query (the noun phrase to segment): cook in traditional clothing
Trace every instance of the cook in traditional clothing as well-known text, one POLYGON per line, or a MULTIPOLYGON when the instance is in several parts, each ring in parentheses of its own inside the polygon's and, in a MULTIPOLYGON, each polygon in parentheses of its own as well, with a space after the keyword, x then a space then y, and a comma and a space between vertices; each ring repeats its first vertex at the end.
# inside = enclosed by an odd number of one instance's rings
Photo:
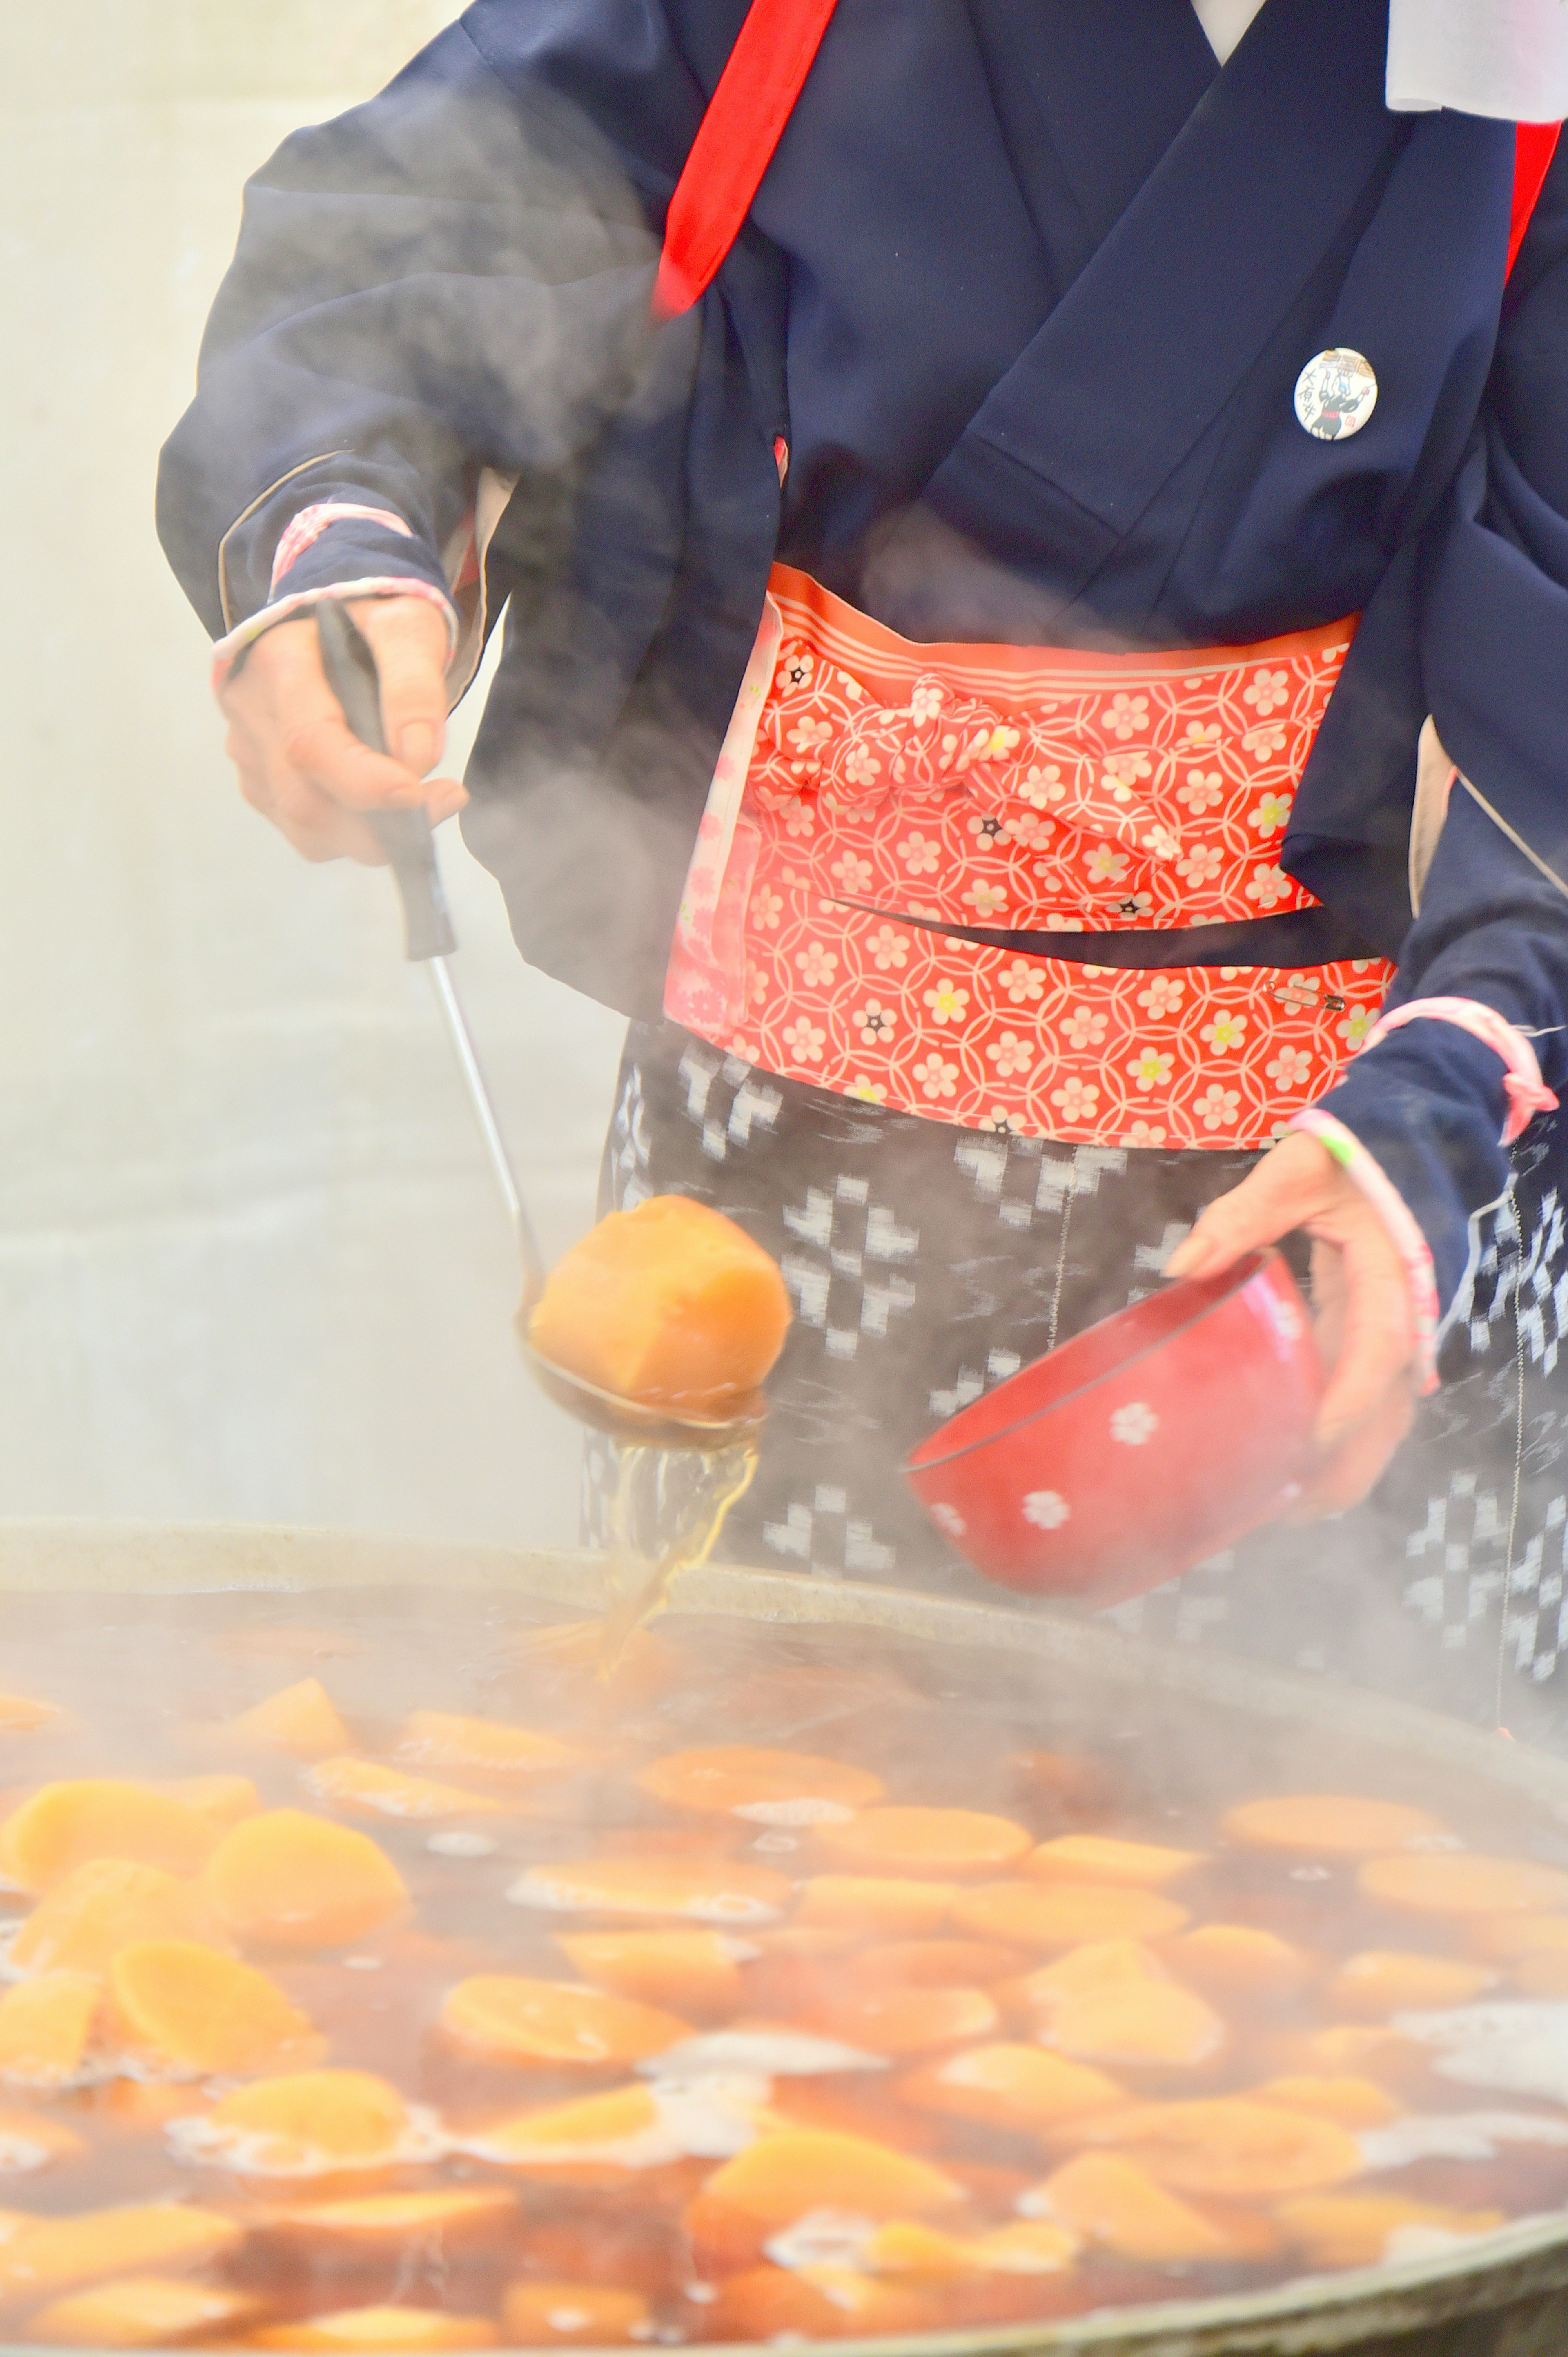
POLYGON ((397 802, 450 813, 500 883, 524 956, 632 1017, 606 1161, 606 1207, 674 1189, 715 1202, 778 1254, 798 1304, 759 1480, 731 1533, 731 1552, 782 1566, 914 1583, 962 1578, 899 1485, 900 1457, 959 1405, 1170 1272, 1216 1271, 1251 1245, 1308 1232, 1335 1365, 1311 1530, 1273 1531, 1130 1610, 1147 1629, 1419 1690, 1518 1726, 1551 1719, 1564 1620, 1568 1284, 1555 1114, 1568 1049, 1568 158, 1552 155, 1568 93, 1568 13, 1540 0, 479 0, 371 104, 290 139, 258 177, 160 490, 165 544, 209 629, 244 792, 309 856, 376 856, 362 813, 397 802), (324 680, 310 608, 347 597, 379 661, 389 757, 354 741, 324 680), (504 605, 505 645, 467 781, 431 780, 445 722, 504 605))

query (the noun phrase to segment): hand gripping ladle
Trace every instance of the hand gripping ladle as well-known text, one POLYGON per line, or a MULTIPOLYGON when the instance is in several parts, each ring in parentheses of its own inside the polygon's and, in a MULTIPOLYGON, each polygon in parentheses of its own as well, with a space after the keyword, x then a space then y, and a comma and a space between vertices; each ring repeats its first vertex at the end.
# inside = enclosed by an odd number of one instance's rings
MULTIPOLYGON (((373 811, 366 816, 392 869, 404 913, 407 959, 426 967, 476 1121, 519 1248, 524 1286, 516 1321, 524 1358, 535 1380, 557 1405, 596 1429, 629 1447, 714 1453, 751 1441, 763 1422, 767 1403, 759 1391, 736 1403, 728 1416, 684 1415, 606 1392, 542 1355, 529 1340, 528 1322, 544 1289, 547 1274, 447 960, 457 948, 426 813, 420 807, 373 811)), ((340 601, 329 598, 317 604, 316 617, 324 669, 351 731, 374 751, 385 753, 378 674, 372 651, 340 601)))

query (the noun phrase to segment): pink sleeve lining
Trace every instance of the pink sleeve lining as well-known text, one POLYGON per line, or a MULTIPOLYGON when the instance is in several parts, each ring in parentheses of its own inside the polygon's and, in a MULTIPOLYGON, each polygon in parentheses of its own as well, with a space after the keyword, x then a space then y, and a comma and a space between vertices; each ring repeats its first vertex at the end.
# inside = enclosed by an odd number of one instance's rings
POLYGON ((1379 1216, 1403 1265, 1411 1318, 1413 1363, 1418 1391, 1424 1397, 1437 1389, 1435 1358, 1440 1310, 1432 1252, 1407 1205, 1372 1155, 1345 1125, 1320 1109, 1311 1108, 1296 1115, 1288 1126, 1316 1137, 1360 1190, 1379 1216))
POLYGON ((211 676, 214 692, 221 688, 239 657, 262 636, 281 622, 301 615, 324 599, 410 597, 420 598, 436 608, 446 620, 449 661, 457 641, 457 618, 450 599, 433 585, 416 577, 374 576, 360 580, 332 584, 293 594, 260 609, 214 644, 211 676))
POLYGON ((1505 1065, 1504 1089, 1509 1100, 1509 1111, 1498 1143, 1509 1146, 1522 1133, 1536 1114, 1558 1110, 1559 1099, 1544 1083, 1536 1053, 1528 1038, 1494 1009, 1481 1003, 1456 996, 1437 996, 1410 1002, 1381 1017, 1364 1040, 1361 1052, 1365 1053, 1391 1032, 1415 1019, 1441 1020, 1464 1029, 1493 1049, 1505 1065))
POLYGON ((324 501, 300 511, 291 521, 276 545, 268 596, 275 596, 278 587, 298 558, 335 523, 353 520, 374 523, 404 537, 413 538, 412 529, 403 518, 393 511, 346 501, 324 501))

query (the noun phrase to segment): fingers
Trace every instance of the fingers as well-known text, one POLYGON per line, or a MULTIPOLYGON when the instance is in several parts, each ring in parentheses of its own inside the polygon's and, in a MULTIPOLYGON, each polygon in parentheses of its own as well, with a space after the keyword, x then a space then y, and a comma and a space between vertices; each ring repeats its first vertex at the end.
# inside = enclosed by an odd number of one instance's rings
POLYGON ((374 653, 380 678, 382 726, 388 751, 415 778, 423 779, 439 758, 445 741, 446 711, 446 675, 448 644, 446 619, 424 599, 395 597, 351 601, 349 611, 374 653))
POLYGON ((1347 1222, 1337 1240, 1344 1297, 1336 1316, 1342 1318, 1342 1340, 1316 1418, 1316 1436, 1321 1447, 1334 1448, 1358 1425, 1380 1413, 1390 1391, 1402 1391, 1408 1401, 1412 1343, 1408 1290, 1403 1266, 1380 1224, 1370 1211, 1365 1221, 1347 1222))
POLYGON ((1294 1523, 1307 1522, 1343 1512, 1360 1502, 1375 1486, 1409 1430, 1415 1413, 1412 1387, 1402 1380, 1387 1391, 1373 1411, 1342 1440, 1316 1470, 1288 1518, 1294 1523))
POLYGON ((384 856, 367 822, 348 813, 292 770, 273 775, 263 765, 236 758, 242 799, 278 829, 303 857, 317 863, 346 856, 366 865, 384 865, 384 856))
POLYGON ((1300 1134, 1286 1137, 1270 1152, 1242 1183, 1211 1203, 1165 1265, 1166 1277, 1219 1275, 1247 1252, 1273 1243, 1317 1216, 1333 1198, 1338 1169, 1315 1138, 1300 1134))
POLYGON ((316 630, 287 627, 267 635, 283 642, 271 666, 268 683, 275 749, 284 763, 345 808, 406 807, 423 800, 422 783, 398 762, 361 744, 349 728, 324 672, 316 630))
POLYGON ((1248 1251, 1276 1242, 1292 1229, 1305 1228, 1313 1236, 1318 1343, 1331 1372, 1315 1422, 1315 1439, 1322 1455, 1292 1520, 1342 1511, 1368 1493, 1407 1431, 1413 1413, 1411 1318, 1406 1276, 1401 1259, 1374 1210, 1315 1139, 1301 1134, 1285 1138, 1242 1183, 1208 1207, 1189 1236, 1166 1263, 1167 1276, 1219 1275, 1248 1251))
POLYGON ((245 799, 276 825, 304 856, 316 861, 347 856, 368 865, 383 864, 383 856, 362 814, 380 809, 424 806, 433 826, 466 804, 467 792, 456 779, 424 777, 445 741, 445 619, 423 598, 397 597, 353 600, 351 612, 376 657, 381 678, 383 732, 401 758, 374 751, 353 736, 326 676, 313 617, 303 614, 265 632, 219 694, 231 725, 230 746, 245 799))

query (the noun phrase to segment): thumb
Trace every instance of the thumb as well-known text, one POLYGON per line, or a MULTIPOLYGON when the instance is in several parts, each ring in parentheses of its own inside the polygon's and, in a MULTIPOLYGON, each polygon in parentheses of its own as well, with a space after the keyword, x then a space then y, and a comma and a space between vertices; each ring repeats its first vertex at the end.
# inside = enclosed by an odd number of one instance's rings
POLYGON ((447 632, 444 616, 423 597, 393 597, 353 602, 353 618, 374 654, 379 678, 382 726, 389 754, 417 779, 424 779, 439 759, 446 738, 447 632))

